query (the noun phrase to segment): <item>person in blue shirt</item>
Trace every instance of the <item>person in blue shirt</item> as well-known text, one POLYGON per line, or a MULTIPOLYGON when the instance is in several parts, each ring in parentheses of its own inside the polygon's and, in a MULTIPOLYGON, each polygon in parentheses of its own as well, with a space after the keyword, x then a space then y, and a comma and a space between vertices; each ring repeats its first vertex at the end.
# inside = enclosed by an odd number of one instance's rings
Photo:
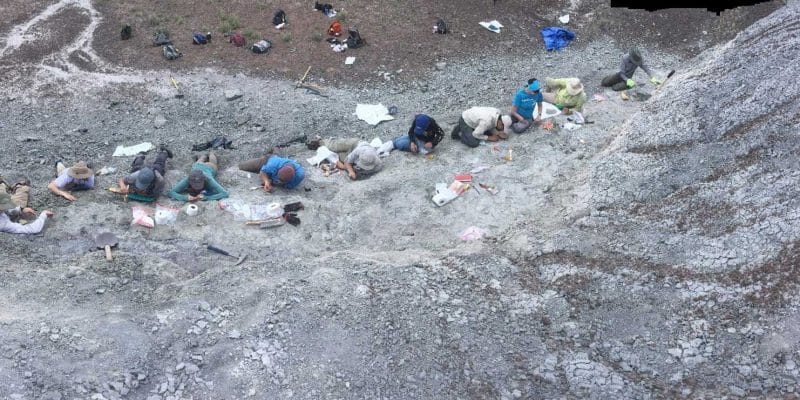
POLYGON ((220 200, 229 196, 228 192, 217 182, 216 177, 218 169, 218 160, 216 156, 212 151, 201 157, 192 165, 190 173, 188 177, 181 180, 175 185, 169 193, 169 196, 175 200, 187 202, 220 200))
POLYGON ((517 91, 514 97, 510 113, 515 122, 512 125, 512 130, 516 133, 522 133, 528 129, 532 122, 540 122, 542 115, 542 109, 543 96, 540 91, 540 82, 535 79, 530 79, 528 85, 521 88, 517 91), (534 108, 537 108, 537 116, 533 118, 534 108))
POLYGON ((274 186, 282 186, 287 189, 291 189, 299 185, 304 178, 304 171, 300 164, 293 160, 272 155, 267 160, 260 169, 259 174, 263 187, 266 192, 271 192, 274 186))

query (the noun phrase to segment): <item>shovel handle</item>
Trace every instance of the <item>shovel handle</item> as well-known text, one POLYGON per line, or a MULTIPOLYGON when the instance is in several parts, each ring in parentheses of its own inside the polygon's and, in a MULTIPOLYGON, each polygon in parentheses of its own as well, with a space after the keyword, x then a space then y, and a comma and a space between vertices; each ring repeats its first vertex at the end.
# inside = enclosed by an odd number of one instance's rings
POLYGON ((111 261, 113 260, 111 251, 111 247, 110 245, 106 245, 104 246, 105 252, 105 256, 107 261, 111 261))
POLYGON ((213 252, 227 256, 235 257, 228 252, 220 248, 216 247, 212 245, 207 245, 207 249, 213 252))

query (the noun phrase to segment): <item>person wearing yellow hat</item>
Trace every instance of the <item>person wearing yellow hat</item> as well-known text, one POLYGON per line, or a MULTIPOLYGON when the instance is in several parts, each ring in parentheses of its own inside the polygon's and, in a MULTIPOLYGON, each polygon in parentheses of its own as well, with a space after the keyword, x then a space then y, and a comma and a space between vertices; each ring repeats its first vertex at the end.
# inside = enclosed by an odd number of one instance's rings
POLYGON ((56 178, 47 185, 48 189, 55 194, 60 196, 70 201, 74 201, 77 199, 69 192, 79 190, 88 190, 94 188, 94 174, 84 161, 78 161, 72 166, 68 168, 60 161, 56 163, 56 178))
POLYGON ((565 114, 570 114, 572 110, 582 111, 583 106, 586 101, 586 95, 584 91, 584 87, 579 78, 561 78, 557 79, 549 78, 545 78, 545 90, 543 94, 544 101, 553 104, 560 109, 565 114))
POLYGON ((633 47, 628 54, 623 56, 619 72, 614 73, 605 77, 601 82, 601 86, 611 88, 615 91, 621 91, 633 88, 636 84, 633 76, 637 68, 641 68, 650 78, 650 82, 657 86, 663 82, 656 78, 644 62, 643 58, 639 49, 633 47))

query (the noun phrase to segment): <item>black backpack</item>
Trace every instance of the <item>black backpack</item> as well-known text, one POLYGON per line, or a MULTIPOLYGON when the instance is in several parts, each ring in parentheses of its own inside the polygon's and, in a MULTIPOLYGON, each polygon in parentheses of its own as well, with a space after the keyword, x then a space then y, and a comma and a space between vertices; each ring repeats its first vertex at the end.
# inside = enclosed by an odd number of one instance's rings
POLYGON ((272 21, 273 25, 277 26, 281 24, 283 24, 287 22, 286 15, 284 11, 279 9, 280 10, 276 11, 273 17, 272 21))
POLYGON ((444 34, 448 33, 448 28, 446 22, 441 18, 437 18, 433 27, 433 32, 436 33, 440 34, 444 34))
POLYGON ((354 27, 348 28, 349 36, 345 42, 347 44, 347 48, 351 49, 361 47, 366 44, 366 41, 361 37, 359 31, 354 27))
POLYGON ((183 55, 181 53, 171 44, 167 44, 162 47, 163 56, 168 60, 174 60, 183 55))
POLYGON ((121 31, 121 40, 129 40, 132 36, 132 29, 130 25, 125 25, 121 31))
POLYGON ((252 45, 250 50, 254 53, 258 54, 262 54, 269 53, 270 49, 271 49, 272 45, 271 41, 270 41, 266 39, 259 41, 252 45))
POLYGON ((160 31, 155 32, 153 42, 154 46, 161 46, 169 44, 171 44, 171 40, 169 38, 169 34, 167 31, 163 30, 158 30, 160 31))

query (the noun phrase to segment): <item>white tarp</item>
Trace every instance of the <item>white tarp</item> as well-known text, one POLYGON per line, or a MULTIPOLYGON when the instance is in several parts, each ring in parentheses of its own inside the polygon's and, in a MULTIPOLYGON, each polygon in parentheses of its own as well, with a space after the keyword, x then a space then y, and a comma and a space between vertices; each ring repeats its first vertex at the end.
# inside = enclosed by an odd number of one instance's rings
POLYGON ((136 145, 126 147, 121 145, 117 146, 112 156, 116 157, 121 156, 130 156, 138 154, 140 152, 146 152, 150 150, 154 147, 152 143, 148 142, 144 142, 136 145))
POLYGON ((371 125, 376 125, 383 121, 393 120, 395 118, 389 115, 387 107, 379 103, 378 105, 370 104, 357 104, 356 111, 357 117, 371 125))
POLYGON ((500 33, 500 29, 504 27, 503 26, 500 22, 496 20, 491 20, 493 21, 483 22, 479 22, 480 25, 489 30, 496 33, 500 33))

